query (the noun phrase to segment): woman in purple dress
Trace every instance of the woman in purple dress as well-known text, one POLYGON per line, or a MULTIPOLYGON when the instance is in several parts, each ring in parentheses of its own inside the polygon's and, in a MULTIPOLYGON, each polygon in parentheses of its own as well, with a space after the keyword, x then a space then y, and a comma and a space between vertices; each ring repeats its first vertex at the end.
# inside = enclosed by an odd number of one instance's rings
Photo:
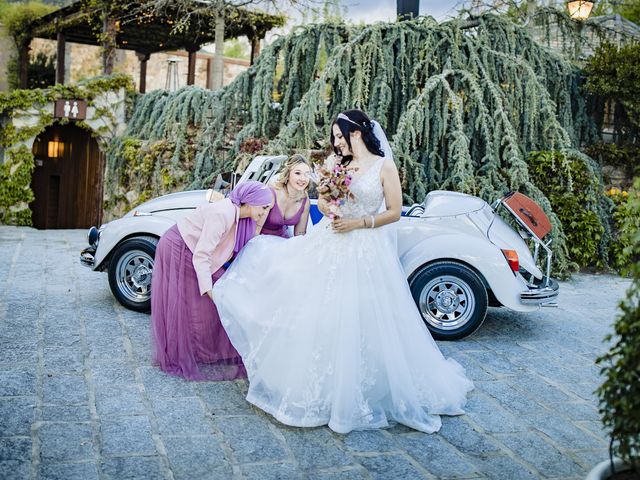
POLYGON ((161 237, 156 250, 152 286, 151 309, 153 353, 153 360, 164 372, 193 380, 227 380, 247 377, 241 358, 230 342, 220 320, 212 292, 213 284, 221 277, 225 270, 223 266, 255 235, 258 227, 264 220, 273 203, 273 195, 270 189, 260 182, 248 181, 237 186, 231 193, 229 198, 201 206, 180 220, 161 237), (197 364, 209 364, 202 372, 197 364))
POLYGON ((272 188, 274 204, 262 227, 261 234, 280 236, 284 238, 290 238, 288 227, 294 226, 294 236, 306 234, 310 206, 307 192, 310 181, 311 168, 307 160, 302 155, 296 154, 287 159, 283 164, 277 175, 277 179, 272 188))

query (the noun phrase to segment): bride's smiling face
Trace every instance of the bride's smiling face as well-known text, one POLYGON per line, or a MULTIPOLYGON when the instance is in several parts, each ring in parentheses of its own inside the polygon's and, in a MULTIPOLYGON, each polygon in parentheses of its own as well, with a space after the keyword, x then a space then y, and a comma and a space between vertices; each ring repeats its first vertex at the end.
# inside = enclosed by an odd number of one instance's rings
MULTIPOLYGON (((343 135, 338 125, 334 123, 332 127, 332 130, 334 138, 334 146, 342 157, 353 154, 343 135)), ((353 140, 353 135, 352 137, 350 140, 353 140)))

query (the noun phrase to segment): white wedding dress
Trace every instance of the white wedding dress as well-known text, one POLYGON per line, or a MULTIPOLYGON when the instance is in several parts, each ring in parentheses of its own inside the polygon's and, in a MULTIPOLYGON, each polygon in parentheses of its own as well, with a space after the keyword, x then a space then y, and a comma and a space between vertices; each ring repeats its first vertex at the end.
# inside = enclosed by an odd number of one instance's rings
MULTIPOLYGON (((306 427, 326 425, 340 434, 353 430, 384 427, 394 421, 427 433, 438 431, 441 425, 439 414, 462 415, 467 393, 474 387, 458 363, 442 356, 416 308, 395 248, 393 237, 387 227, 355 230, 348 233, 334 233, 325 218, 306 235, 286 240, 278 237, 258 236, 248 243, 223 277, 214 284, 214 296, 221 320, 233 344, 243 358, 249 379, 248 401, 288 425, 306 427)), ((358 218, 378 212, 384 200, 379 171, 385 159, 381 159, 350 184, 356 199, 342 206, 343 216, 358 218)))

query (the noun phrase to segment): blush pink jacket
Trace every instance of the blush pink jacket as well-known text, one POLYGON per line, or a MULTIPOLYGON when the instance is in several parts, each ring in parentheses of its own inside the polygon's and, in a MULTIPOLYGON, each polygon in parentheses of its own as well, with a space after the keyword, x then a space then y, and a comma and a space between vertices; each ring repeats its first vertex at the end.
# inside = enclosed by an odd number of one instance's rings
POLYGON ((235 240, 239 214, 239 208, 228 199, 224 199, 198 207, 191 213, 177 222, 178 229, 187 246, 193 254, 193 264, 197 277, 201 295, 206 294, 212 287, 212 275, 232 257, 235 240))

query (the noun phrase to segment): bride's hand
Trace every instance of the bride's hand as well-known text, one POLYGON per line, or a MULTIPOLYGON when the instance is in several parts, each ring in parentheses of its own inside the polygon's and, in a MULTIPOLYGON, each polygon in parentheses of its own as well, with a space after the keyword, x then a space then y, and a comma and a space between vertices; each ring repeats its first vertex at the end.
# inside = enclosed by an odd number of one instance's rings
POLYGON ((337 154, 333 153, 326 158, 324 164, 325 167, 331 169, 337 164, 341 163, 343 157, 337 154))
POLYGON ((337 233, 345 233, 362 227, 362 219, 353 219, 335 218, 332 223, 333 230, 337 233))

